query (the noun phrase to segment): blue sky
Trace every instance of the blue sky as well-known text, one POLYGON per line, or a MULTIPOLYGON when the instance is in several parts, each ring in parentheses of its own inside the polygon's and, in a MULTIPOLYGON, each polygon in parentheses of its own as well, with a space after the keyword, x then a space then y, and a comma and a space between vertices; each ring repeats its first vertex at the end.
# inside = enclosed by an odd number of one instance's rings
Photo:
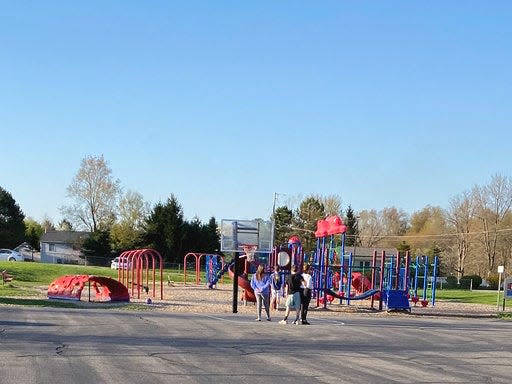
POLYGON ((395 206, 411 213, 428 205, 447 207, 450 198, 477 184, 487 184, 494 173, 512 177, 511 147, 512 95, 512 3, 505 1, 387 2, 305 1, 149 1, 25 2, 3 2, 0 17, 0 138, 2 145, 0 185, 11 193, 26 215, 40 221, 45 215, 57 223, 61 218, 59 207, 67 203, 66 190, 85 155, 103 155, 124 188, 140 192, 152 205, 174 194, 182 205, 186 217, 251 219, 270 216, 274 192, 279 193, 278 204, 311 194, 338 195, 356 210, 395 206))

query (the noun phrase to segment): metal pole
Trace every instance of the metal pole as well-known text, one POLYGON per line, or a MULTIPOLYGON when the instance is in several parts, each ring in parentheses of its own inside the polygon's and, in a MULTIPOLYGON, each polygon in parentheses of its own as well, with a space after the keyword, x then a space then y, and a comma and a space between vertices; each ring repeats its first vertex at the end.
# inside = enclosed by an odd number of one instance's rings
POLYGON ((500 297, 501 283, 501 279, 502 273, 499 273, 498 292, 497 290, 497 311, 499 311, 500 301, 500 297))
POLYGON ((270 249, 272 250, 274 246, 275 232, 275 211, 277 194, 278 193, 274 192, 273 203, 272 211, 271 232, 271 236, 270 249))

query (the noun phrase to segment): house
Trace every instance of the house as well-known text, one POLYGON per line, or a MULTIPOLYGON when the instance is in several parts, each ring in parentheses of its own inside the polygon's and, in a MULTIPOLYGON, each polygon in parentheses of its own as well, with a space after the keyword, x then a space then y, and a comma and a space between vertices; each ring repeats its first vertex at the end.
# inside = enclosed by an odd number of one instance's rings
POLYGON ((40 249, 41 261, 43 263, 74 264, 85 264, 85 260, 81 256, 81 248, 84 240, 88 238, 90 234, 89 232, 61 231, 48 231, 42 235, 40 242, 41 250, 40 249))

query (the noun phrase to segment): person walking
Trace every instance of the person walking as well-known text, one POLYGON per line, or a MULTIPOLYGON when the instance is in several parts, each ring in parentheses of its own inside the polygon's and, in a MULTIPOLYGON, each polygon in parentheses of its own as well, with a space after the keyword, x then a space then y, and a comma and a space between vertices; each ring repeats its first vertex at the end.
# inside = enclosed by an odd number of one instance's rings
POLYGON ((302 288, 301 295, 301 321, 303 325, 311 325, 307 320, 308 308, 311 300, 313 284, 312 277, 310 274, 310 265, 304 265, 302 276, 303 280, 301 287, 302 288))
POLYGON ((291 309, 296 309, 296 317, 293 324, 300 324, 301 302, 301 293, 300 295, 302 281, 303 281, 301 274, 297 273, 297 266, 293 265, 291 269, 291 274, 287 276, 286 283, 287 294, 286 305, 286 309, 284 319, 279 322, 281 324, 287 324, 287 320, 290 313, 291 309))
POLYGON ((250 284, 254 291, 256 299, 257 307, 257 316, 256 321, 261 321, 262 305, 265 309, 267 321, 271 321, 269 309, 269 294, 270 278, 265 274, 264 265, 260 264, 257 268, 256 272, 253 276, 250 284))
POLYGON ((270 308, 273 309, 279 310, 280 297, 282 285, 280 273, 280 268, 278 265, 274 265, 274 270, 270 277, 271 283, 270 285, 271 291, 270 308))

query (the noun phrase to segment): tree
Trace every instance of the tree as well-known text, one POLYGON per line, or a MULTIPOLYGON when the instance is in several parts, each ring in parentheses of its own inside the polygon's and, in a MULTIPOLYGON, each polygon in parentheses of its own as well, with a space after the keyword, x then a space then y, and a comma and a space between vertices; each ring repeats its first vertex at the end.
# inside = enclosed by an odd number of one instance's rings
POLYGON ((455 270, 457 274, 457 282, 464 275, 466 259, 470 253, 471 242, 470 235, 471 230, 475 217, 475 205, 470 193, 464 192, 459 195, 454 197, 450 200, 449 207, 446 213, 447 220, 451 227, 451 230, 454 234, 456 253, 456 263, 455 270))
POLYGON ((377 245, 382 239, 384 234, 384 230, 381 218, 376 210, 362 210, 359 214, 359 222, 358 226, 359 234, 360 241, 362 246, 367 247, 373 247, 377 245))
POLYGON ((449 240, 444 239, 438 235, 444 234, 448 231, 446 215, 442 208, 428 205, 420 211, 414 212, 411 216, 409 229, 407 231, 407 235, 412 238, 411 245, 414 249, 414 252, 418 254, 424 254, 435 245, 443 249, 449 248, 451 244, 449 240), (417 237, 412 236, 417 234, 417 237))
POLYGON ((112 250, 110 245, 109 232, 97 230, 91 233, 89 237, 84 240, 81 249, 82 253, 86 260, 86 264, 99 265, 106 265, 108 260, 112 257, 112 250))
POLYGON ((73 229, 72 225, 68 220, 64 219, 59 222, 58 227, 59 231, 72 231, 73 229))
POLYGON ((483 227, 483 236, 482 241, 487 259, 487 265, 488 273, 494 272, 495 266, 495 262, 502 225, 512 206, 512 178, 499 175, 494 175, 489 184, 483 187, 474 186, 473 191, 473 195, 477 205, 477 216, 483 227))
POLYGON ((36 221, 28 217, 25 221, 25 225, 26 229, 25 232, 25 236, 26 240, 31 247, 36 250, 40 251, 40 241, 41 237, 44 232, 43 226, 36 221))
POLYGON ((45 216, 41 224, 45 232, 54 231, 57 229, 49 217, 45 216))
POLYGON ((204 244, 203 252, 214 252, 216 253, 220 251, 220 235, 218 225, 216 221, 215 217, 211 217, 206 225, 202 225, 201 232, 201 238, 204 244))
POLYGON ((317 221, 321 219, 325 218, 325 212, 323 204, 315 197, 311 196, 306 198, 301 202, 294 218, 294 226, 300 229, 303 233, 301 236, 303 248, 307 252, 314 250, 316 246, 316 242, 314 232, 316 231, 317 221))
POLYGON ((148 246, 157 250, 162 256, 166 260, 172 263, 178 262, 179 258, 183 256, 184 223, 182 207, 178 202, 175 196, 172 194, 165 204, 159 202, 150 214, 145 223, 145 232, 143 237, 144 241, 148 246))
POLYGON ((112 226, 110 233, 113 248, 118 251, 136 248, 141 241, 144 230, 144 224, 150 210, 147 203, 145 203, 141 194, 133 191, 128 191, 120 201, 117 220, 112 226))
POLYGON ((345 224, 347 227, 345 245, 350 246, 359 245, 358 240, 359 233, 358 226, 358 217, 356 217, 353 210, 351 206, 349 205, 346 212, 345 220, 345 224))
POLYGON ((274 245, 279 245, 286 244, 288 240, 294 233, 292 227, 293 214, 292 210, 285 206, 281 206, 276 209, 274 215, 274 226, 275 224, 274 233, 274 245))
POLYGON ((321 197, 317 197, 317 199, 321 202, 324 207, 324 215, 327 216, 341 216, 342 214, 342 200, 340 196, 338 195, 327 195, 329 196, 321 197))
POLYGON ((113 179, 111 170, 108 166, 102 154, 100 157, 88 156, 82 160, 80 168, 67 189, 68 196, 75 201, 72 205, 62 207, 61 209, 66 218, 78 228, 86 228, 91 232, 109 229, 113 222, 115 217, 114 213, 118 197, 120 190, 119 181, 113 179))
POLYGON ((24 215, 20 208, 10 193, 1 187, 0 188, 0 247, 14 248, 25 240, 25 230, 24 215))

